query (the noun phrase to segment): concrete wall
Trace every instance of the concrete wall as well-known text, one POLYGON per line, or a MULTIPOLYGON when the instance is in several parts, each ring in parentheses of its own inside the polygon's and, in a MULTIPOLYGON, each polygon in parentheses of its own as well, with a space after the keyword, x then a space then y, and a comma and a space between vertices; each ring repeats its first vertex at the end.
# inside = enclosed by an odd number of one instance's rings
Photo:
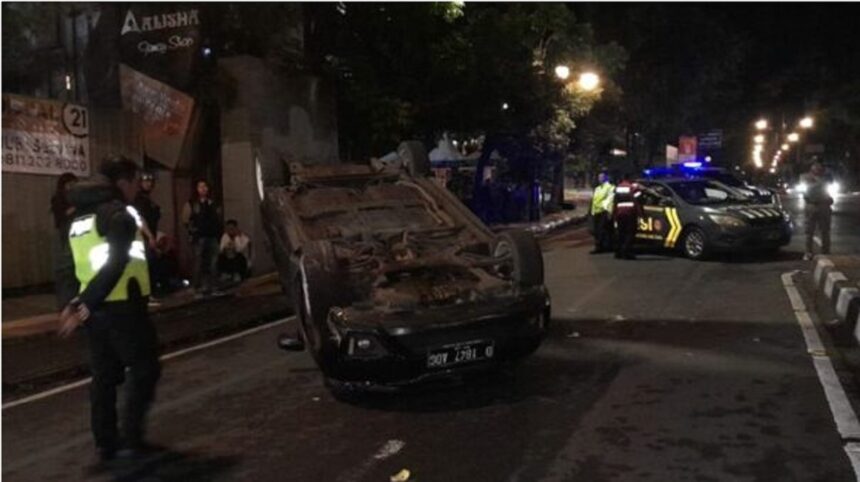
MULTIPOLYGON (((16 288, 53 283, 51 251, 52 237, 56 234, 50 209, 50 199, 53 194, 58 176, 11 173, 3 172, 2 177, 2 288, 16 288)), ((122 154, 137 162, 141 163, 141 145, 136 134, 135 122, 129 114, 116 110, 90 109, 90 161, 93 175, 97 172, 104 157, 111 155, 122 154)))
POLYGON ((284 163, 297 161, 307 163, 334 163, 338 161, 335 97, 333 89, 319 78, 309 76, 289 77, 277 75, 260 59, 247 55, 219 60, 219 67, 234 80, 236 94, 231 104, 222 106, 222 172, 225 219, 235 218, 252 239, 256 248, 255 273, 272 271, 273 265, 262 225, 256 186, 255 163, 258 158, 263 168, 265 181, 269 185, 283 183, 284 163))

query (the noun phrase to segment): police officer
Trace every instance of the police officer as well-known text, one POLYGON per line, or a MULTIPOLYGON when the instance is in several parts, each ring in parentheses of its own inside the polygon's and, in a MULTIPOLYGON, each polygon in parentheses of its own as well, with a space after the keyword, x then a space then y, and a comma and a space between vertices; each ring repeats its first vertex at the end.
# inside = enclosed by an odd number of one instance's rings
POLYGON ((830 254, 831 208, 833 200, 827 189, 827 181, 824 175, 824 166, 816 161, 811 167, 809 172, 804 177, 804 181, 807 187, 804 197, 805 203, 805 218, 806 252, 804 259, 812 259, 814 251, 813 246, 815 231, 819 230, 821 234, 822 254, 830 254))
POLYGON ((637 185, 630 181, 630 175, 624 174, 619 184, 615 187, 613 199, 614 204, 613 215, 616 228, 616 250, 615 257, 619 259, 635 259, 635 255, 631 251, 637 227, 637 221, 641 208, 639 201, 641 194, 637 185))
POLYGON ((612 226, 610 217, 612 213, 614 189, 606 172, 601 172, 598 177, 598 186, 594 189, 591 206, 591 213, 593 224, 593 235, 595 239, 595 246, 590 254, 595 254, 612 251, 612 226))
POLYGON ((134 456, 150 449, 144 438, 144 421, 155 393, 156 383, 160 375, 156 332, 147 314, 147 299, 150 294, 150 283, 139 214, 130 206, 138 191, 139 178, 137 165, 124 157, 104 162, 101 172, 104 179, 78 184, 70 193, 70 200, 76 208, 76 215, 69 231, 69 239, 80 289, 79 294, 63 309, 60 319, 60 336, 68 336, 81 325, 88 340, 92 376, 91 393, 91 427, 101 461, 112 460, 117 454, 134 456), (123 439, 121 444, 117 424, 116 387, 124 382, 126 367, 128 371, 127 389, 128 394, 123 421, 123 439))

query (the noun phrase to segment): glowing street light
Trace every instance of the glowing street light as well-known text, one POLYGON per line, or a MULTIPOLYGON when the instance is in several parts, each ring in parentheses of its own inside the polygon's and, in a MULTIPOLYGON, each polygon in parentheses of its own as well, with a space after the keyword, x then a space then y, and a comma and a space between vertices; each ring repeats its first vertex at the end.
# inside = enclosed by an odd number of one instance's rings
POLYGON ((591 91, 595 89, 599 86, 600 80, 599 76, 595 73, 591 72, 585 72, 580 75, 578 83, 581 88, 586 91, 591 91))
POLYGON ((787 136, 787 140, 792 143, 800 141, 799 140, 799 134, 797 133, 792 132, 787 136))
POLYGON ((759 135, 754 136, 754 142, 757 144, 763 144, 765 140, 765 136, 761 134, 757 134, 759 135))
POLYGON ((781 149, 784 151, 788 151, 790 146, 787 144, 782 144, 781 149))
POLYGON ((507 102, 503 102, 501 108, 504 112, 505 111, 509 109, 509 104, 507 102))
POLYGON ((807 116, 800 120, 799 125, 801 128, 808 129, 813 127, 814 123, 813 117, 807 116))
POLYGON ((759 130, 763 130, 767 129, 768 125, 768 123, 766 119, 759 119, 755 124, 756 129, 759 130))
POLYGON ((564 65, 559 65, 555 67, 555 74, 558 78, 562 80, 566 80, 569 78, 570 74, 570 70, 568 66, 564 65))

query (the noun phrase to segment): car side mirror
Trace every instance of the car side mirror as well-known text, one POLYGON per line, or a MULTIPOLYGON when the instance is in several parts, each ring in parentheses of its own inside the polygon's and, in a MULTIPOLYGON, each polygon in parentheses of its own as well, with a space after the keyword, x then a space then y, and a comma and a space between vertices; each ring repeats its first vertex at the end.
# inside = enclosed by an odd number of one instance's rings
POLYGON ((278 336, 278 347, 283 350, 288 351, 304 351, 305 347, 304 341, 298 336, 295 336, 285 333, 278 336))

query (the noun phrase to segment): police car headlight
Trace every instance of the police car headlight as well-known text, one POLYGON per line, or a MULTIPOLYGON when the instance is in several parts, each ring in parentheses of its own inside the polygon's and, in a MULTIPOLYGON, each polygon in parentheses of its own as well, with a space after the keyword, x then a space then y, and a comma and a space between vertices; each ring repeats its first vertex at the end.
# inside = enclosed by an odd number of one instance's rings
POLYGON ((717 224, 722 227, 744 227, 748 224, 740 218, 734 216, 721 214, 710 214, 709 216, 711 220, 717 224))

